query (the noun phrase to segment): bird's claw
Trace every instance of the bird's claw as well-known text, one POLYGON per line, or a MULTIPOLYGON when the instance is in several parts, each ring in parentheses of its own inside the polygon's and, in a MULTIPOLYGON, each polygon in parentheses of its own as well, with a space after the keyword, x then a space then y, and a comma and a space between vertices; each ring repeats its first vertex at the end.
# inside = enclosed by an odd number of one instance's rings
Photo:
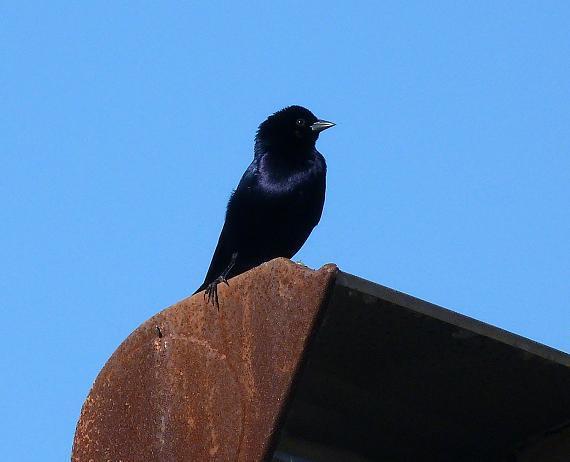
POLYGON ((220 276, 217 278, 207 286, 204 292, 204 298, 207 302, 212 304, 214 306, 219 310, 219 299, 217 287, 219 283, 224 283, 228 286, 230 286, 226 278, 222 276, 220 276))

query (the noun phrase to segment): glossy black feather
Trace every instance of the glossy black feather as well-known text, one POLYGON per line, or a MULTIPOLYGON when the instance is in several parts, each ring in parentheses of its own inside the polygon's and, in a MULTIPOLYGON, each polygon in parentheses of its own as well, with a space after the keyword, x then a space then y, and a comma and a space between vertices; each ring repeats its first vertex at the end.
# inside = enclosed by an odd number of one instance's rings
POLYGON ((197 291, 201 291, 218 278, 227 268, 236 252, 235 264, 226 277, 233 277, 275 257, 292 257, 302 246, 320 219, 324 205, 326 182, 326 165, 324 157, 314 147, 319 134, 312 131, 310 126, 318 120, 310 111, 299 106, 291 106, 271 116, 260 125, 256 138, 254 159, 242 177, 228 204, 223 228, 207 274, 203 283, 197 291))

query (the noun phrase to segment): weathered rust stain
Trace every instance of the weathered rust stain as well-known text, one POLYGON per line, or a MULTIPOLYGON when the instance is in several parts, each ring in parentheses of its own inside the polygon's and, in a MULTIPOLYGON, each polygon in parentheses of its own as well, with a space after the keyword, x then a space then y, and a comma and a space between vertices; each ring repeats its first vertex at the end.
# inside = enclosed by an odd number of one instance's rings
POLYGON ((306 345, 337 271, 335 265, 326 265, 317 272, 283 259, 276 259, 231 280, 229 286, 220 286, 220 312, 208 305, 200 294, 182 301, 154 316, 133 332, 114 353, 100 373, 83 407, 75 435, 72 457, 73 462, 135 460, 168 462, 192 460, 249 462, 262 460, 266 453, 306 345))

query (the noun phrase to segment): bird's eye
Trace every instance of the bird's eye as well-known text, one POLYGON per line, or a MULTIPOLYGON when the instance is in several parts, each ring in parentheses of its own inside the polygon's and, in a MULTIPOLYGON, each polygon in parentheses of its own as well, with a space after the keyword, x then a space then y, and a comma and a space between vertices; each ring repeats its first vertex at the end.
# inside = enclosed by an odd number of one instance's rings
POLYGON ((297 119, 296 122, 297 126, 300 126, 301 127, 305 125, 305 120, 303 119, 297 119))

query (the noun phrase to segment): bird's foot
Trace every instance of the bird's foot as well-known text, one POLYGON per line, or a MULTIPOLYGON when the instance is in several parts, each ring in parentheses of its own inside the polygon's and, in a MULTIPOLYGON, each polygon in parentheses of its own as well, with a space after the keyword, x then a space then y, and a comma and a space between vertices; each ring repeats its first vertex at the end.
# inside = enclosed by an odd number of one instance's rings
POLYGON ((214 306, 219 310, 219 298, 217 288, 218 284, 223 283, 229 286, 227 279, 223 276, 220 276, 217 278, 207 286, 204 292, 204 299, 207 299, 207 302, 212 304, 214 306))

